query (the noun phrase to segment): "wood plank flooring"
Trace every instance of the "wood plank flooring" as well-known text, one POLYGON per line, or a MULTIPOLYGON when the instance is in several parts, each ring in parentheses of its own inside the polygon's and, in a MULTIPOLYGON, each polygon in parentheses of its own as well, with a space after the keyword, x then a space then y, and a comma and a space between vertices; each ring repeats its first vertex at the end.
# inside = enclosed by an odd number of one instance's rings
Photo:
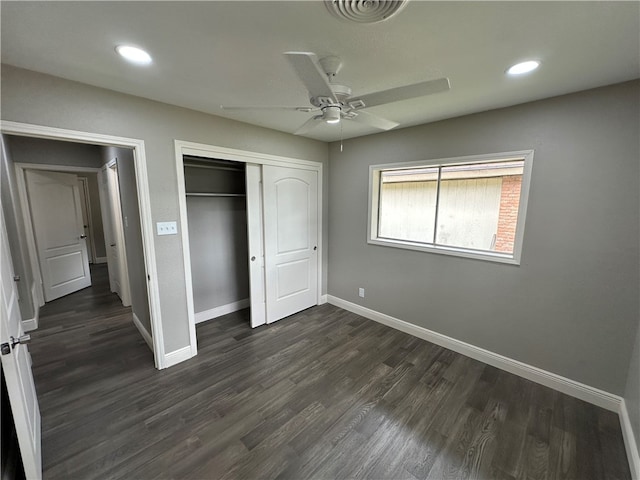
POLYGON ((152 354, 131 322, 131 315, 108 290, 105 267, 93 267, 94 286, 46 305, 41 311, 40 328, 32 336, 31 354, 42 416, 44 479, 140 479, 163 478, 216 479, 476 479, 630 479, 629 471, 617 415, 329 305, 315 307, 269 326, 251 330, 245 310, 198 325, 198 357, 161 372, 154 369, 152 354))

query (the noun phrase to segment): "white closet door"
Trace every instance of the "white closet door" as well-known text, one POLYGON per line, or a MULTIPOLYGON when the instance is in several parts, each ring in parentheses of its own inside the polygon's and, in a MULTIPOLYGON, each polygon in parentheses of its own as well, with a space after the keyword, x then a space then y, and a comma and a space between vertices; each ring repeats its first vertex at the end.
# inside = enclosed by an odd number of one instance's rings
POLYGON ((266 321, 270 323, 317 304, 318 260, 317 240, 318 232, 318 180, 316 171, 263 165, 263 191, 265 251, 266 301, 266 321))
POLYGON ((265 272, 262 212, 262 169, 260 165, 252 164, 246 164, 246 197, 248 244, 248 255, 250 294, 251 328, 266 324, 265 283, 265 272))

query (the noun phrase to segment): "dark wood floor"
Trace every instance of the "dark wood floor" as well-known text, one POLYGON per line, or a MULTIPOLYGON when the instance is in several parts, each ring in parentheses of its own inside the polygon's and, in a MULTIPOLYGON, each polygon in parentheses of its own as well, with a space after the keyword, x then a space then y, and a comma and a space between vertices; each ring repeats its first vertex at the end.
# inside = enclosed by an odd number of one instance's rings
POLYGON ((131 322, 131 315, 108 290, 105 267, 94 268, 94 286, 46 305, 41 311, 40 328, 33 335, 31 352, 42 417, 45 479, 118 479, 177 478, 212 479, 335 479, 342 478, 397 479, 493 478, 498 479, 630 479, 617 415, 329 305, 315 307, 267 327, 249 329, 246 310, 198 325, 199 356, 165 371, 154 370, 152 354, 131 322))

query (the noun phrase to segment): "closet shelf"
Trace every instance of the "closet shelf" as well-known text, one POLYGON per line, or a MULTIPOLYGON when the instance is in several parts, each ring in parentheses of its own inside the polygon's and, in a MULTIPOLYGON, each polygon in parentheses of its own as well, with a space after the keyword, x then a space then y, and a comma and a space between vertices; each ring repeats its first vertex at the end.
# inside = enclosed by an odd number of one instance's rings
POLYGON ((246 195, 247 194, 233 193, 202 193, 192 192, 188 192, 187 191, 186 196, 199 197, 245 197, 246 195))
POLYGON ((244 170, 240 167, 223 165, 209 164, 210 165, 204 164, 190 163, 184 162, 184 168, 195 168, 208 169, 217 170, 224 170, 231 171, 244 174, 244 170))

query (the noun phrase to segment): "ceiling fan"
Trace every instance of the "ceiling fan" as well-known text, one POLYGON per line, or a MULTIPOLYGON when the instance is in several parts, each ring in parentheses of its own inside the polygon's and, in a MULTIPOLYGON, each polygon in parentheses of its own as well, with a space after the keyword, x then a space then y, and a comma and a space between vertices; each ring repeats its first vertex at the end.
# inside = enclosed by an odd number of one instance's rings
POLYGON ((311 106, 291 107, 220 106, 226 110, 277 109, 307 112, 321 112, 308 120, 294 133, 301 136, 323 122, 338 123, 342 119, 352 120, 382 130, 391 130, 400 124, 364 111, 367 108, 424 96, 450 90, 449 78, 441 78, 358 96, 352 96, 351 87, 334 83, 334 79, 343 64, 338 56, 330 56, 320 59, 312 52, 291 52, 283 53, 309 92, 311 106))

